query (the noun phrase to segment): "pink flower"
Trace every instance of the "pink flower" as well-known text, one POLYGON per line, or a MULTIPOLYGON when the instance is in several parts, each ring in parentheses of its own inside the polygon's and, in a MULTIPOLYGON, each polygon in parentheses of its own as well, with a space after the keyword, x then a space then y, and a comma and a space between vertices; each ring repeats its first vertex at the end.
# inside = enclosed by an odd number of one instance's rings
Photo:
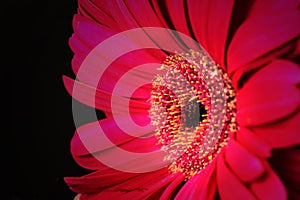
MULTIPOLYGON (((76 163, 95 172, 81 177, 69 177, 64 179, 72 190, 80 194, 76 198, 83 200, 88 199, 230 199, 300 199, 300 136, 299 132, 300 108, 300 79, 299 56, 300 14, 298 2, 281 0, 272 1, 181 1, 113 1, 79 0, 79 8, 73 22, 74 33, 70 40, 70 45, 74 53, 72 67, 79 80, 63 77, 66 90, 77 100, 96 109, 103 110, 107 118, 81 126, 77 129, 71 143, 71 151, 76 163), (169 94, 164 105, 170 109, 169 125, 176 127, 177 123, 175 115, 176 109, 172 107, 176 99, 161 86, 145 85, 139 88, 130 96, 124 96, 131 83, 143 77, 155 74, 157 69, 146 71, 136 71, 136 77, 122 84, 123 90, 114 91, 116 85, 123 75, 137 66, 147 63, 160 63, 187 74, 186 78, 193 79, 192 73, 193 64, 184 56, 177 54, 173 57, 161 50, 147 49, 130 52, 119 57, 104 72, 95 89, 92 81, 99 75, 90 68, 79 74, 83 61, 97 45, 109 38, 124 31, 141 27, 160 27, 174 30, 183 33, 199 42, 217 64, 222 75, 221 80, 229 83, 225 86, 227 114, 224 121, 226 125, 217 142, 218 146, 214 148, 201 160, 197 157, 202 149, 193 140, 189 149, 168 166, 151 172, 139 173, 126 172, 112 168, 100 162, 97 158, 103 155, 109 157, 114 154, 116 147, 138 153, 152 152, 166 147, 179 133, 171 134, 171 130, 165 127, 157 130, 155 136, 145 138, 135 137, 120 129, 117 121, 129 124, 132 117, 137 124, 147 125, 150 121, 159 123, 159 112, 154 111, 149 113, 156 103, 162 104, 163 94, 169 94), (118 119, 114 118, 111 103, 112 96, 129 99, 130 118, 119 114, 118 119), (115 146, 104 143, 104 137, 108 137, 115 146), (99 135, 99 124, 106 136, 99 135), (75 86, 78 92, 72 93, 75 86), (233 96, 228 96, 231 91, 233 96), (87 148, 88 144, 92 149, 87 148)), ((150 158, 141 156, 138 160, 129 160, 126 166, 158 166, 164 163, 165 154, 159 154, 150 158)), ((197 100, 209 99, 199 104, 206 106, 208 121, 212 112, 209 96, 200 79, 195 78, 194 88, 199 88, 199 94, 204 95, 197 100)), ((153 129, 144 128, 137 131, 140 136, 153 133, 153 129)), ((97 52, 99 56, 95 62, 101 64, 107 52, 97 52)), ((208 134, 207 128, 197 132, 196 137, 208 134)), ((123 112, 123 105, 117 105, 119 112, 123 112)), ((201 119, 201 124, 205 127, 205 119, 201 119)), ((118 46, 111 46, 112 49, 122 48, 118 46)), ((195 113, 184 115, 189 118, 195 113)), ((178 38, 168 42, 181 41, 178 38)), ((174 156, 169 148, 169 156, 174 156)), ((173 76, 166 76, 172 81, 173 76)), ((196 59, 202 58, 197 55, 196 59)))

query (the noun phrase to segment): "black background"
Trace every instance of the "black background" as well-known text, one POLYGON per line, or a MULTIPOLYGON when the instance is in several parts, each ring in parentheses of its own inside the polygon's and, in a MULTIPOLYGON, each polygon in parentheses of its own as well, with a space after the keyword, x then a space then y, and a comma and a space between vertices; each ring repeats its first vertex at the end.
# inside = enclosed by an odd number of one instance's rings
POLYGON ((4 185, 9 187, 9 199, 18 200, 64 200, 73 199, 75 195, 67 186, 63 180, 64 176, 77 176, 85 174, 85 171, 74 162, 70 153, 70 141, 75 129, 72 117, 72 99, 64 88, 62 81, 62 74, 74 77, 71 68, 71 61, 73 53, 69 47, 68 41, 72 33, 72 19, 77 9, 77 1, 52 0, 54 1, 23 1, 11 2, 3 6, 4 14, 2 27, 7 27, 1 32, 6 32, 7 36, 2 38, 8 42, 7 52, 11 55, 8 61, 8 68, 12 70, 12 76, 8 93, 11 97, 11 106, 10 113, 12 117, 11 127, 12 131, 12 145, 8 145, 9 149, 2 155, 8 155, 9 161, 4 163, 9 173, 3 172, 8 178, 4 185))

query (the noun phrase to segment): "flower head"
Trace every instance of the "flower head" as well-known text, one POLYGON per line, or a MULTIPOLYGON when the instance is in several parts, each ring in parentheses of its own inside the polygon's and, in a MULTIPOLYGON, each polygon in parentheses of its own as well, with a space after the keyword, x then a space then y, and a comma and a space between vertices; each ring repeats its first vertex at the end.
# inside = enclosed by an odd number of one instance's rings
POLYGON ((70 188, 80 194, 75 198, 82 199, 258 199, 282 199, 299 197, 299 146, 300 94, 299 87, 300 81, 299 52, 300 18, 299 3, 295 1, 259 1, 255 2, 221 1, 113 1, 79 0, 78 14, 74 16, 74 33, 70 40, 70 45, 75 54, 72 65, 77 81, 64 76, 64 84, 73 97, 83 103, 103 111, 107 118, 78 127, 72 140, 71 151, 78 164, 95 172, 81 177, 69 177, 65 179, 70 188), (296 176, 291 176, 289 170, 296 176))

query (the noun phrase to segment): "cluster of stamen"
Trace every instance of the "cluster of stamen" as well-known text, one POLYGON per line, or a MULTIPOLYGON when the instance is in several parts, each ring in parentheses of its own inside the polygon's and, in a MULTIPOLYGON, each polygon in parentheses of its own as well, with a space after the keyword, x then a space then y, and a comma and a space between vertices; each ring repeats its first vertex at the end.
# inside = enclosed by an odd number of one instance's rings
POLYGON ((207 54, 203 51, 196 52, 191 50, 190 52, 183 54, 176 54, 167 57, 160 69, 163 75, 157 75, 153 82, 150 101, 151 103, 150 116, 152 125, 156 126, 156 135, 158 142, 162 149, 168 153, 165 159, 170 162, 169 168, 172 173, 182 172, 187 179, 198 173, 214 160, 224 146, 228 143, 229 135, 236 132, 237 126, 235 116, 236 110, 235 93, 230 80, 226 73, 217 65, 213 62, 207 54))

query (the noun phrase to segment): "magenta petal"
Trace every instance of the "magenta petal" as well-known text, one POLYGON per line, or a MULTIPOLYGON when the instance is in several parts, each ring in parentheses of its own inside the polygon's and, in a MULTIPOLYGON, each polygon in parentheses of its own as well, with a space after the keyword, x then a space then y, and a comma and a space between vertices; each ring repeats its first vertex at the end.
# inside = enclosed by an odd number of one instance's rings
POLYGON ((204 47, 216 62, 225 68, 225 52, 227 39, 230 20, 234 2, 231 0, 227 1, 210 0, 212 1, 187 1, 188 5, 188 9, 189 17, 194 34, 199 43, 204 47))
POLYGON ((163 193, 159 199, 161 200, 165 200, 170 199, 176 195, 176 189, 181 186, 179 185, 184 182, 185 177, 182 175, 184 174, 178 173, 177 177, 170 183, 164 191, 163 193))
POLYGON ((73 25, 74 33, 78 39, 82 42, 82 44, 91 49, 93 48, 101 42, 116 33, 116 31, 110 29, 99 24, 97 24, 90 20, 77 14, 78 15, 74 15, 73 20, 73 25))
POLYGON ((276 199, 281 200, 287 199, 287 195, 286 192, 285 187, 278 176, 276 174, 272 168, 270 167, 268 163, 265 163, 267 169, 267 173, 266 174, 262 179, 262 180, 257 181, 250 185, 250 187, 253 192, 257 197, 259 199, 276 199))
POLYGON ((169 15, 169 19, 170 19, 175 29, 176 30, 185 34, 191 37, 192 34, 191 33, 188 26, 189 26, 188 23, 189 19, 186 17, 188 17, 186 14, 185 5, 183 5, 187 2, 183 1, 178 1, 175 3, 171 0, 167 0, 166 2, 165 0, 166 11, 169 15))
POLYGON ((116 33, 116 32, 109 29, 101 25, 97 24, 90 20, 77 14, 73 16, 73 25, 74 33, 70 39, 69 44, 71 48, 75 55, 78 65, 72 65, 74 73, 77 74, 79 67, 88 54, 92 51, 91 50, 103 41, 111 36, 116 33))
POLYGON ((211 164, 206 168, 198 174, 193 177, 189 180, 187 182, 180 190, 179 192, 176 196, 175 200, 197 199, 198 200, 210 200, 214 199, 214 197, 216 190, 217 183, 216 182, 215 169, 215 165, 211 164))
MULTIPOLYGON (((150 93, 149 87, 143 84, 151 84, 156 75, 161 73, 157 68, 159 67, 165 58, 165 54, 160 51, 153 51, 149 50, 147 51, 135 51, 125 54, 121 56, 117 59, 107 68, 105 70, 99 80, 98 89, 99 89, 122 96, 129 96, 126 95, 128 88, 134 88, 138 89, 138 86, 146 92, 150 93), (115 88, 117 83, 119 84, 121 77, 124 81, 119 89, 116 91, 117 88, 115 88)), ((94 73, 87 68, 86 76, 82 77, 81 80, 84 79, 84 81, 92 83, 88 78, 97 78, 95 74, 90 74, 88 77, 88 73, 94 73)), ((137 92, 133 98, 143 98, 137 92)))
MULTIPOLYGON (((159 10, 160 16, 164 16, 164 20, 168 21, 168 26, 177 31, 184 34, 190 38, 192 38, 193 34, 189 27, 189 18, 187 14, 186 13, 186 2, 181 0, 182 1, 177 1, 175 4, 173 0, 168 0, 164 2, 166 3, 163 7, 158 5, 153 5, 160 9, 159 10)), ((197 51, 199 48, 199 46, 195 40, 195 44, 187 44, 187 45, 189 49, 193 49, 197 51)), ((176 41, 178 40, 184 42, 185 39, 178 39, 181 37, 177 35, 175 36, 174 34, 174 40, 176 41)), ((159 4, 159 1, 156 1, 155 4, 159 4)))
POLYGON ((266 143, 265 143, 261 140, 260 140, 259 136, 257 136, 251 131, 243 127, 242 126, 236 135, 237 139, 237 140, 240 144, 250 152, 258 156, 263 158, 267 158, 271 156, 271 147, 266 143))
POLYGON ((79 7, 79 11, 84 17, 89 18, 100 24, 102 24, 114 30, 119 30, 119 26, 114 19, 108 12, 108 8, 106 2, 104 1, 94 1, 80 0, 78 1, 79 7))
MULTIPOLYGON (((259 1, 255 2, 246 20, 239 28, 235 34, 229 46, 228 53, 228 70, 230 74, 242 67, 244 72, 252 70, 243 66, 247 64, 281 46, 300 35, 300 21, 299 2, 293 0, 289 1, 281 0, 276 1, 259 1)), ((257 64, 255 67, 259 67, 257 64)))
MULTIPOLYGON (((92 123, 86 124, 80 127, 76 131, 76 133, 72 139, 71 146, 72 153, 77 156, 82 156, 106 150, 116 146, 125 145, 131 145, 127 143, 133 140, 138 140, 141 144, 136 146, 146 150, 146 149, 151 150, 155 150, 158 148, 155 144, 156 140, 151 137, 143 138, 136 138, 139 136, 143 136, 148 135, 154 131, 152 127, 136 130, 135 135, 136 137, 127 134, 117 125, 114 119, 105 119, 98 121, 92 123), (112 142, 110 143, 105 142, 106 138, 112 142)), ((128 123, 129 119, 124 117, 115 120, 119 120, 124 124, 128 123)), ((131 149, 131 151, 143 152, 143 150, 134 149, 131 149)))
POLYGON ((127 97, 115 96, 111 95, 111 94, 104 91, 99 90, 80 82, 74 80, 65 76, 63 76, 64 85, 71 96, 77 100, 89 106, 103 111, 110 116, 112 112, 112 98, 116 99, 115 100, 113 105, 115 110, 117 110, 117 115, 123 115, 127 113, 127 107, 124 107, 128 102, 130 114, 148 116, 149 103, 142 100, 141 101, 125 98, 127 97))
POLYGON ((77 193, 95 193, 100 192, 104 189, 108 187, 110 187, 116 184, 117 183, 121 183, 128 180, 134 177, 139 176, 142 174, 132 173, 127 173, 115 170, 111 168, 107 168, 106 170, 97 171, 81 177, 68 177, 64 178, 65 181, 72 190, 77 193))
POLYGON ((125 3, 133 16, 135 20, 139 25, 141 27, 164 27, 158 16, 155 12, 149 1, 138 1, 126 0, 125 3))
POLYGON ((273 123, 260 126, 251 127, 256 136, 266 144, 273 148, 282 148, 300 144, 300 112, 298 111, 297 113, 282 120, 273 123))
POLYGON ((127 30, 135 28, 139 28, 139 26, 138 24, 132 15, 124 1, 106 1, 108 6, 109 11, 112 16, 118 25, 121 30, 127 30))
POLYGON ((251 191, 242 183, 226 165, 223 157, 221 155, 217 163, 217 179, 218 189, 221 199, 248 199, 246 200, 256 199, 253 195, 251 191))
POLYGON ((105 199, 117 200, 124 199, 134 199, 141 200, 146 199, 161 188, 169 184, 176 177, 168 174, 167 169, 164 169, 156 171, 150 173, 146 173, 140 176, 131 179, 127 181, 112 187, 110 187, 98 194, 83 194, 82 199, 94 200, 105 199))
POLYGON ((231 139, 229 142, 227 148, 226 146, 225 158, 227 162, 232 170, 241 180, 245 182, 249 182, 253 181, 258 178, 263 174, 265 170, 259 158, 258 158, 249 152, 242 146, 237 142, 235 140, 231 139))
POLYGON ((157 141, 154 137, 140 138, 135 138, 138 136, 146 135, 152 132, 149 128, 153 129, 152 127, 144 128, 144 127, 137 129, 134 127, 126 127, 128 124, 128 118, 119 118, 114 120, 110 119, 101 120, 101 121, 88 124, 79 127, 71 142, 71 153, 78 164, 89 169, 97 169, 102 165, 98 163, 103 163, 116 169, 128 172, 147 172, 154 169, 154 170, 159 169, 167 165, 168 163, 164 161, 165 152, 160 151, 160 147, 156 145, 157 141), (131 136, 122 131, 125 127, 132 130, 136 137, 131 136), (116 124, 115 120, 119 120, 120 124, 116 124))
MULTIPOLYGON (((111 8, 113 13, 119 21, 126 25, 120 25, 125 29, 130 29, 136 26, 141 27, 158 27, 168 29, 170 29, 169 24, 167 24, 166 20, 161 12, 166 12, 166 10, 161 10, 158 1, 151 2, 145 1, 134 1, 128 0, 121 3, 114 3, 111 8)), ((154 36, 155 34, 154 32, 148 33, 146 29, 145 32, 149 37, 153 39, 154 45, 155 43, 159 49, 161 47, 160 43, 165 43, 171 45, 169 46, 177 47, 184 49, 182 42, 177 36, 170 32, 169 34, 166 30, 166 34, 156 34, 159 36, 154 36)), ((191 46, 188 48, 195 48, 195 46, 191 46)), ((181 4, 178 1, 175 5, 181 4)), ((177 29, 176 29, 176 31, 182 31, 177 29)))
POLYGON ((242 126, 252 126, 267 123, 284 117, 292 113, 300 107, 300 91, 297 86, 300 81, 300 69, 296 64, 285 60, 275 60, 267 66, 260 70, 249 79, 242 89, 239 90, 236 97, 237 99, 237 117, 238 123, 242 126))

